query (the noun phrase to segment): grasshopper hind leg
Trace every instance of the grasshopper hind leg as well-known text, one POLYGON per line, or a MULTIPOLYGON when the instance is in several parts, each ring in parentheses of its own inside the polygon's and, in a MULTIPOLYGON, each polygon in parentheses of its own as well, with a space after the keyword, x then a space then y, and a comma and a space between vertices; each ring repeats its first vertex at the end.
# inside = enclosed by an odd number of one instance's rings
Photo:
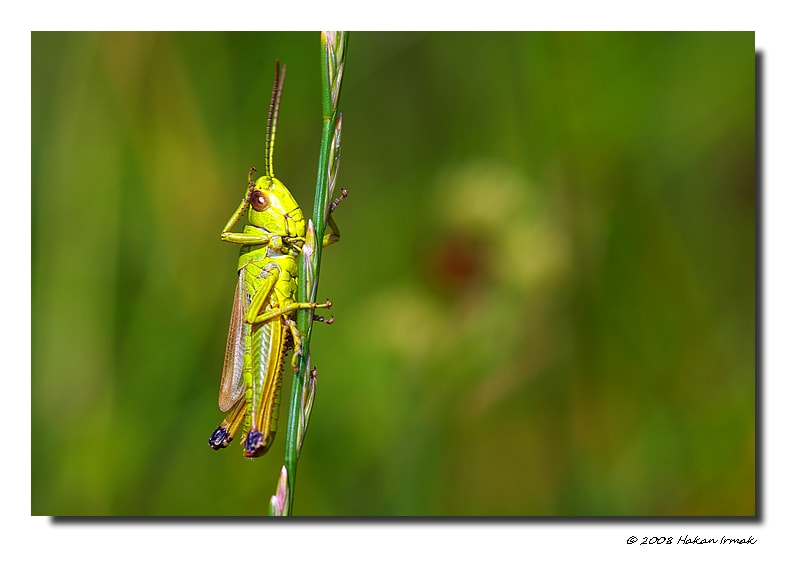
POLYGON ((233 439, 234 436, 239 429, 245 416, 246 400, 242 396, 234 405, 220 425, 215 430, 209 439, 208 443, 212 449, 217 450, 227 447, 233 439))

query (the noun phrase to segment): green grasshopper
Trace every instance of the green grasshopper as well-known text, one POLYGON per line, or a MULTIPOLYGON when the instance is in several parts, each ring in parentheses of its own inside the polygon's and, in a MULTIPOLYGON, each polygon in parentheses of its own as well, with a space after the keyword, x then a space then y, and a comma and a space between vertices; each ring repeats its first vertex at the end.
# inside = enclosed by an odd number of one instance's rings
MULTIPOLYGON (((241 245, 238 263, 238 278, 226 347, 218 402, 221 410, 228 414, 210 437, 209 444, 214 450, 226 447, 243 424, 242 442, 245 457, 257 457, 267 452, 277 431, 282 366, 289 344, 293 345, 292 367, 297 372, 302 338, 294 320, 297 309, 331 308, 330 299, 324 304, 297 302, 298 272, 298 258, 305 240, 306 226, 303 212, 287 187, 274 176, 272 160, 280 101, 286 69, 276 60, 276 70, 266 128, 266 174, 253 182, 254 167, 249 170, 247 188, 244 198, 221 232, 221 240, 241 245), (246 212, 249 222, 240 233, 232 232, 232 228, 246 212)), ((338 241, 340 235, 335 222, 329 217, 330 232, 324 236, 323 247, 338 241)), ((333 209, 341 199, 336 199, 330 204, 333 209)), ((325 321, 322 317, 314 315, 314 320, 325 321)))

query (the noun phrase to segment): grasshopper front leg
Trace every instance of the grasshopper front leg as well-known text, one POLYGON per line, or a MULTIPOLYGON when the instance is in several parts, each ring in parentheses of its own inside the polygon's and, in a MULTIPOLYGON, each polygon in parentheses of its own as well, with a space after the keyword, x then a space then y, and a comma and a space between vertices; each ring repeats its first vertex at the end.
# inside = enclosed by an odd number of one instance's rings
POLYGON ((255 183, 252 179, 253 175, 256 171, 255 167, 251 167, 248 174, 248 183, 245 196, 224 227, 221 236, 221 241, 246 245, 255 245, 270 242, 270 235, 266 233, 262 234, 253 234, 237 233, 231 232, 234 226, 244 215, 249 207, 251 194, 255 183))

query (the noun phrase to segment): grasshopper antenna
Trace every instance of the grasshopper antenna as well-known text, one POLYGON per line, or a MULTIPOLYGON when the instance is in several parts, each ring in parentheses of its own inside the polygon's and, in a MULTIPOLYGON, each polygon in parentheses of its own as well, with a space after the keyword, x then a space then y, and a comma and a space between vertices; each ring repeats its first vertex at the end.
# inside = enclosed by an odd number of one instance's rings
POLYGON ((276 60, 276 64, 275 75, 271 97, 266 128, 266 148, 265 152, 266 166, 266 176, 270 178, 274 177, 273 166, 273 155, 280 102, 286 71, 285 65, 281 68, 279 60, 276 60))

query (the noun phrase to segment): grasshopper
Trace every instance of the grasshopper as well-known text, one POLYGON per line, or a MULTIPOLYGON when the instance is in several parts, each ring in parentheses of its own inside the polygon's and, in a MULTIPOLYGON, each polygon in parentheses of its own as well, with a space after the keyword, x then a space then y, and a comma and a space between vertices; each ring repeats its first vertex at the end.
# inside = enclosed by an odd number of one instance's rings
MULTIPOLYGON (((245 457, 256 457, 268 452, 277 431, 281 380, 284 358, 289 346, 293 345, 292 368, 297 371, 302 342, 302 337, 295 323, 296 310, 300 309, 331 308, 330 299, 323 304, 297 302, 298 260, 306 236, 306 225, 303 212, 289 190, 274 174, 272 161, 280 102, 286 69, 276 60, 276 69, 266 128, 266 174, 253 181, 255 167, 249 170, 247 188, 244 198, 221 232, 222 241, 239 244, 238 277, 225 353, 218 403, 221 410, 228 414, 210 437, 209 444, 214 450, 226 447, 242 425, 242 442, 245 457), (246 214, 249 222, 241 232, 232 232, 233 226, 246 214)), ((334 220, 329 218, 330 232, 323 237, 323 247, 338 241, 340 235, 334 220)), ((330 203, 333 209, 346 194, 343 189, 342 197, 330 203)), ((332 323, 333 319, 327 320, 315 314, 314 320, 332 323)))

